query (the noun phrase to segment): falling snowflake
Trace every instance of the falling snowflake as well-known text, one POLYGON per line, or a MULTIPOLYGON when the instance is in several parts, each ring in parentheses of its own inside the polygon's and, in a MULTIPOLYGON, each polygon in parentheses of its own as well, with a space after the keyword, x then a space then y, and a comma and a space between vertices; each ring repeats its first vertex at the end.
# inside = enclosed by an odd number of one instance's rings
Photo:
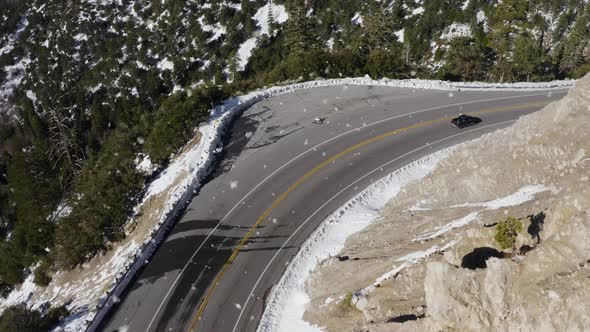
POLYGON ((251 138, 252 137, 254 133, 252 132, 247 132, 245 135, 246 138, 251 138))
POLYGON ((273 224, 277 224, 278 222, 277 218, 273 218, 272 221, 273 224))
POLYGON ((230 188, 232 189, 236 189, 238 186, 238 181, 231 181, 230 184, 230 188))
POLYGON ((240 304, 236 303, 234 304, 237 309, 240 310, 242 307, 240 304))
POLYGON ((454 95, 451 91, 448 95, 449 98, 453 98, 454 96, 454 95))
POLYGON ((309 139, 305 139, 304 144, 304 146, 307 146, 309 143, 309 139))

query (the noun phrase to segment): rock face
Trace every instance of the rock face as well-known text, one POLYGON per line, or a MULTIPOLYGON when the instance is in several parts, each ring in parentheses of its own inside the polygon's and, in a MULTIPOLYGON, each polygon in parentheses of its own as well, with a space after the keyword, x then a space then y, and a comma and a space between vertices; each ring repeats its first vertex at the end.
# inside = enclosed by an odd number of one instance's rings
POLYGON ((587 260, 590 256, 590 216, 586 211, 570 219, 568 223, 562 226, 557 234, 550 237, 520 262, 504 259, 492 258, 487 261, 487 269, 473 272, 457 268, 445 262, 431 262, 427 264, 425 282, 426 301, 430 318, 440 326, 459 330, 550 331, 584 331, 590 327, 590 288, 588 282, 590 275, 590 264, 587 260))
MULTIPOLYGON (((458 269, 446 262, 429 262, 426 267, 425 286, 426 303, 432 320, 441 326, 459 330, 583 331, 590 328, 590 227, 590 183, 588 179, 589 160, 586 154, 590 145, 590 77, 585 77, 565 99, 515 125, 507 132, 517 137, 510 145, 509 153, 498 153, 498 159, 506 163, 505 169, 514 163, 506 159, 527 163, 532 171, 521 169, 516 172, 496 172, 508 177, 507 186, 533 181, 559 186, 560 190, 547 210, 543 230, 538 234, 542 242, 519 261, 492 258, 487 261, 487 269, 474 272, 458 269)), ((493 164, 489 166, 502 169, 503 165, 493 164)), ((469 189, 469 194, 478 195, 469 189)))
POLYGON ((410 184, 382 211, 383 219, 348 239, 342 254, 352 258, 345 262, 327 261, 320 264, 306 285, 312 302, 304 318, 331 331, 343 330, 496 331, 590 331, 590 75, 579 81, 566 97, 541 111, 524 117, 510 127, 485 136, 476 142, 462 146, 419 183, 410 184), (494 241, 494 224, 508 216, 517 217, 523 224, 523 231, 518 235, 517 244, 523 254, 511 258, 509 254, 489 254, 470 268, 460 268, 466 254, 472 260, 500 248, 494 241), (353 308, 344 309, 339 301, 326 302, 326 298, 338 299, 352 293, 353 308), (375 287, 374 282, 382 275, 390 275, 375 287))

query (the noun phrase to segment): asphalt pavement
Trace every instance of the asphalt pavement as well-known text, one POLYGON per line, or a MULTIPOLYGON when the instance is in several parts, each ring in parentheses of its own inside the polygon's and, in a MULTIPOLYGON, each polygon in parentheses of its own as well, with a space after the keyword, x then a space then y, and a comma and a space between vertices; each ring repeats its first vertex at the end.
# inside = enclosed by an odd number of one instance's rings
POLYGON ((246 110, 234 123, 228 135, 221 161, 207 182, 195 196, 185 212, 152 259, 139 274, 101 328, 108 331, 255 331, 264 308, 265 299, 305 240, 327 216, 376 180, 411 162, 440 149, 481 136, 486 133, 509 125, 520 116, 541 109, 545 104, 563 97, 566 91, 524 91, 518 92, 496 91, 440 91, 377 87, 346 86, 308 89, 267 99, 246 110), (450 118, 461 113, 474 114, 484 121, 473 128, 459 129, 450 124, 450 118), (314 124, 314 118, 323 118, 323 124, 314 124))

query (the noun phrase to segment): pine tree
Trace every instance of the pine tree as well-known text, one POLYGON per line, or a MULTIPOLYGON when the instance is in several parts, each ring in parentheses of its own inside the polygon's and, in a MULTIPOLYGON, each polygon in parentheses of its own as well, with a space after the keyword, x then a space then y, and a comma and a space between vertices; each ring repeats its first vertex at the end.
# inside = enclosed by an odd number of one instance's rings
POLYGON ((514 53, 513 55, 515 72, 517 80, 521 80, 526 79, 527 82, 530 81, 530 76, 534 73, 536 68, 542 63, 542 55, 538 47, 538 45, 530 34, 526 33, 518 36, 515 40, 514 53))
POLYGON ((587 13, 578 17, 571 32, 564 44, 562 57, 559 66, 562 73, 571 73, 574 71, 584 63, 584 50, 589 46, 590 33, 588 30, 588 16, 590 12, 590 6, 587 13))
POLYGON ((309 51, 319 49, 319 46, 317 38, 317 32, 314 20, 307 16, 305 4, 304 0, 294 0, 289 3, 289 17, 286 28, 285 46, 291 56, 300 57, 306 55, 309 51))
POLYGON ((269 36, 272 37, 275 35, 275 31, 278 29, 278 25, 275 19, 273 11, 274 11, 274 7, 273 2, 272 0, 269 0, 268 3, 267 21, 269 32, 269 36))
POLYGON ((506 249, 511 248, 514 255, 516 252, 516 239, 519 233, 522 229, 522 223, 513 217, 509 217, 509 218, 499 223, 496 228, 495 241, 500 245, 501 249, 506 249))
POLYGON ((387 5, 383 3, 367 2, 364 8, 364 20, 366 44, 364 45, 369 51, 378 50, 390 50, 397 39, 395 35, 395 24, 394 17, 387 5))
POLYGON ((465 37, 455 38, 451 41, 449 49, 445 55, 445 64, 439 72, 439 76, 443 79, 448 80, 461 80, 465 81, 478 80, 484 80, 487 72, 491 66, 491 51, 486 47, 480 44, 475 39, 465 37))
POLYGON ((236 75, 238 71, 238 66, 239 58, 237 54, 237 51, 232 51, 229 56, 228 59, 228 67, 230 76, 229 78, 229 82, 234 82, 236 79, 236 75))
POLYGON ((513 79, 514 64, 511 57, 514 47, 514 38, 520 27, 526 26, 528 23, 526 14, 528 10, 528 2, 519 0, 504 0, 494 11, 492 17, 493 22, 492 27, 491 46, 496 54, 495 73, 496 80, 502 82, 507 80, 509 81, 513 79))

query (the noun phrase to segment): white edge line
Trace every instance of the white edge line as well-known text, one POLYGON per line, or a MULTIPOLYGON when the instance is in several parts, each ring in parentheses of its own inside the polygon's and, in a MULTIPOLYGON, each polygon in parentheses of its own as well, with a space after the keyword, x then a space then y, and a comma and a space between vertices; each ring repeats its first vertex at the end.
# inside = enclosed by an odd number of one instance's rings
MULTIPOLYGON (((328 200, 314 212, 292 233, 278 250, 268 263, 256 282, 248 296, 242 308, 232 331, 236 331, 237 327, 254 291, 257 287, 262 278, 270 266, 274 261, 278 255, 292 238, 320 211, 333 200, 351 187, 382 168, 396 161, 409 155, 433 145, 444 141, 450 139, 470 133, 516 121, 515 119, 506 121, 478 128, 452 135, 428 144, 422 146, 397 157, 379 166, 373 170, 367 173, 340 191, 328 200)), ((464 144, 463 142, 458 144, 464 144)), ((432 153, 439 152, 437 151, 432 153)))
POLYGON ((265 178, 244 196, 221 220, 211 231, 196 250, 187 262, 165 295, 153 316, 146 330, 146 331, 150 331, 154 322, 171 293, 190 264, 193 259, 212 235, 234 210, 247 198, 263 184, 267 182, 272 177, 277 173, 304 155, 327 143, 346 135, 385 122, 407 116, 455 106, 467 105, 492 101, 514 99, 546 95, 546 93, 536 93, 534 94, 530 94, 504 97, 479 100, 461 103, 450 104, 446 105, 433 107, 399 115, 377 121, 362 127, 356 128, 333 137, 303 152, 278 168, 272 173, 265 178))

